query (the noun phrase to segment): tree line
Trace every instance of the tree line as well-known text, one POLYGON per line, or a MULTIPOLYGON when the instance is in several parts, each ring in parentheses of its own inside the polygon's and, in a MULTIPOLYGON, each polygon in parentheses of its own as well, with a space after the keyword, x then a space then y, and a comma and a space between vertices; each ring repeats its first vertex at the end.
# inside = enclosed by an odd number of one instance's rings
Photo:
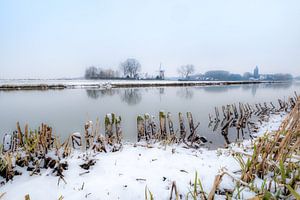
POLYGON ((208 71, 203 74, 195 74, 194 76, 195 71, 195 67, 193 65, 189 64, 188 65, 184 65, 179 68, 178 69, 178 73, 182 78, 179 80, 194 80, 215 81, 234 81, 255 80, 276 81, 286 81, 294 79, 292 75, 287 73, 265 74, 256 74, 248 72, 245 72, 243 75, 235 73, 230 73, 229 71, 219 70, 212 70, 208 71))
POLYGON ((85 71, 85 78, 88 79, 109 79, 120 78, 137 79, 139 78, 138 74, 141 70, 141 65, 139 61, 137 59, 133 58, 128 58, 128 59, 121 63, 119 67, 119 70, 106 69, 99 67, 92 66, 88 67, 85 71), (122 77, 121 75, 122 73, 122 77))
MULTIPOLYGON (((188 65, 183 65, 178 68, 177 71, 181 78, 180 80, 195 80, 218 81, 230 81, 255 80, 268 80, 272 81, 291 80, 294 78, 291 74, 276 73, 278 74, 263 74, 259 75, 257 66, 253 73, 247 72, 242 75, 240 74, 230 73, 229 71, 219 70, 212 70, 208 71, 203 74, 195 74, 195 66, 191 64, 186 64, 188 65)), ((85 79, 119 79, 123 78, 130 79, 137 79, 141 78, 139 73, 142 67, 140 63, 137 59, 133 58, 129 58, 120 63, 118 70, 109 69, 105 69, 100 67, 91 66, 86 69, 85 74, 85 79)))

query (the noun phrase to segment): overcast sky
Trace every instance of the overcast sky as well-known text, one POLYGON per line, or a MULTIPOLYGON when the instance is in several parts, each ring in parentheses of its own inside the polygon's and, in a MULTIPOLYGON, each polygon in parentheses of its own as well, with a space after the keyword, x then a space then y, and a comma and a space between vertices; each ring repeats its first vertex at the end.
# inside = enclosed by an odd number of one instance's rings
POLYGON ((105 68, 118 68, 120 62, 129 57, 134 57, 140 61, 143 72, 155 73, 158 69, 161 61, 168 77, 177 75, 177 68, 184 64, 194 64, 197 72, 201 73, 213 69, 222 69, 239 73, 252 70, 257 64, 262 73, 285 72, 300 75, 300 0, 293 0, 160 0, 89 0, 85 1, 79 0, 61 1, 63 0, 33 1, 0 0, 0 78, 43 78, 76 77, 82 76, 86 67, 92 65, 101 66, 105 68))

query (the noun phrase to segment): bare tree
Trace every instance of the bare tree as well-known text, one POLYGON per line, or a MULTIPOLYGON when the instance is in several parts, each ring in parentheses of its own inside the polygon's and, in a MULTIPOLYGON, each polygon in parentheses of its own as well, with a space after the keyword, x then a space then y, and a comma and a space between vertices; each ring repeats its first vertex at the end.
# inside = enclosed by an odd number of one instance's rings
POLYGON ((85 78, 88 79, 101 79, 118 78, 119 76, 119 72, 114 70, 110 69, 97 68, 93 66, 89 67, 88 67, 85 72, 85 78))
POLYGON ((138 73, 141 69, 141 65, 138 60, 137 60, 133 58, 128 58, 128 59, 120 64, 120 68, 123 73, 123 75, 126 77, 127 76, 131 78, 136 78, 138 74, 138 73))
POLYGON ((85 71, 85 78, 88 79, 97 79, 98 77, 98 69, 94 66, 90 66, 92 67, 88 67, 85 71))
POLYGON ((183 78, 187 78, 192 74, 195 72, 195 68, 194 65, 190 64, 186 64, 188 65, 182 65, 179 69, 178 67, 178 72, 183 78))

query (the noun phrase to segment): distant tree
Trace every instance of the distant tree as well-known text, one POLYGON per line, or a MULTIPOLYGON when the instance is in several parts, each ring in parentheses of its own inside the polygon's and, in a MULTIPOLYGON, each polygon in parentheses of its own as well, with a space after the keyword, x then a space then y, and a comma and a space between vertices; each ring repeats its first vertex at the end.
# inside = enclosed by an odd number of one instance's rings
POLYGON ((291 74, 287 74, 277 73, 279 74, 274 74, 273 76, 273 80, 278 81, 288 81, 293 79, 293 76, 291 74))
POLYGON ((85 78, 88 79, 97 79, 98 77, 98 69, 94 66, 90 66, 92 67, 88 67, 85 71, 85 78))
POLYGON ((261 75, 262 80, 273 81, 289 81, 293 80, 293 76, 290 74, 276 73, 278 74, 265 74, 261 75))
POLYGON ((248 72, 245 72, 243 75, 243 79, 245 80, 249 80, 252 76, 253 77, 252 73, 248 72))
POLYGON ((230 74, 229 76, 229 80, 232 81, 239 81, 243 79, 243 77, 239 74, 230 74))
POLYGON ((93 66, 89 67, 88 67, 85 72, 85 78, 88 79, 108 79, 115 78, 119 77, 119 72, 114 70, 110 69, 97 68, 93 66))
POLYGON ((203 75, 207 78, 214 80, 225 81, 230 79, 230 73, 228 71, 218 70, 211 70, 213 71, 208 71, 203 75))
POLYGON ((195 68, 194 65, 190 64, 186 64, 188 65, 183 65, 178 68, 178 73, 184 78, 188 79, 190 75, 191 75, 195 72, 195 68))
POLYGON ((138 73, 141 69, 141 65, 137 59, 132 58, 128 58, 128 59, 120 64, 120 68, 123 73, 124 77, 135 78, 139 77, 138 76, 138 73))

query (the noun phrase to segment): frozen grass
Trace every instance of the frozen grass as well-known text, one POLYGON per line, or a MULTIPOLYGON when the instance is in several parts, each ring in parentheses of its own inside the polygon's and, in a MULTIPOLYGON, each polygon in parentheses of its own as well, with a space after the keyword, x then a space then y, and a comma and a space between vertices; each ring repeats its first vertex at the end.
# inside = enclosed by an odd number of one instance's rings
MULTIPOLYGON (((28 171, 27 173, 24 168, 16 168, 23 173, 23 176, 14 176, 14 180, 9 182, 0 188, 0 193, 5 193, 1 199, 24 199, 25 195, 29 194, 31 199, 79 199, 145 199, 147 193, 147 198, 151 200, 151 193, 155 199, 170 199, 172 183, 176 182, 176 187, 179 197, 186 199, 188 194, 192 194, 195 188, 195 174, 197 171, 197 179, 200 180, 204 193, 209 194, 214 184, 215 177, 219 172, 224 170, 230 174, 240 170, 240 165, 232 155, 232 151, 244 151, 246 147, 251 145, 251 141, 245 141, 241 144, 231 144, 228 149, 220 149, 212 151, 204 149, 187 149, 177 145, 169 146, 164 146, 157 144, 151 146, 140 144, 136 145, 132 144, 124 144, 122 150, 118 152, 100 153, 73 151, 70 156, 66 158, 69 165, 68 170, 64 171, 64 178, 66 182, 60 181, 58 185, 58 177, 53 175, 50 169, 42 169, 39 175, 30 176, 28 171), (79 166, 89 160, 93 159, 97 162, 88 170, 83 169, 79 166)), ((252 197, 256 194, 248 189, 237 189, 235 180, 228 176, 224 176, 219 188, 231 188, 233 191, 233 198, 248 198, 252 197)), ((270 118, 270 121, 262 126, 257 136, 263 135, 267 131, 273 131, 278 129, 285 115, 275 115, 270 118)), ((216 195, 214 199, 225 199, 226 195, 216 195)), ((197 189, 201 193, 198 180, 197 189)), ((189 199, 193 199, 192 195, 189 195, 189 199)))

